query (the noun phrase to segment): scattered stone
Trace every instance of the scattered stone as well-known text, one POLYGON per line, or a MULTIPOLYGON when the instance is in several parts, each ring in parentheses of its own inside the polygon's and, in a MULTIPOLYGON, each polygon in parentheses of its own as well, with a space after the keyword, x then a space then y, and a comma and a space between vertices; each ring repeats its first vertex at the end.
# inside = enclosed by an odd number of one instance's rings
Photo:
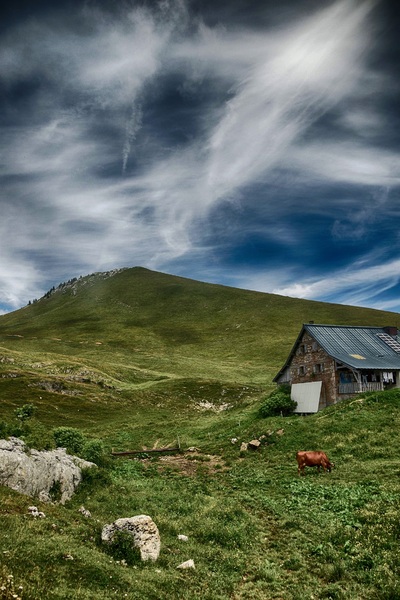
POLYGON ((240 452, 244 452, 248 450, 248 444, 246 442, 242 442, 240 448, 240 452))
POLYGON ((179 534, 178 537, 179 540, 187 542, 188 540, 188 536, 181 534, 179 534))
POLYGON ((35 506, 32 506, 28 507, 28 510, 33 517, 45 518, 46 515, 43 512, 39 511, 37 507, 35 506))
POLYGON ((122 518, 118 519, 113 523, 104 526, 102 531, 101 538, 103 542, 111 544, 116 533, 120 531, 126 532, 132 536, 132 542, 134 547, 139 547, 141 558, 144 561, 150 560, 155 561, 159 557, 161 543, 158 529, 156 525, 150 517, 146 515, 139 515, 128 518, 122 518))
POLYGON ((196 404, 196 406, 198 409, 203 411, 210 410, 217 413, 225 411, 232 407, 233 406, 229 403, 223 403, 218 405, 208 401, 201 401, 196 404))
POLYGON ((193 446, 186 449, 187 452, 201 452, 199 451, 201 450, 196 447, 193 446))
POLYGON ((3 356, 1 357, 0 358, 0 362, 2 363, 6 363, 11 364, 15 363, 15 359, 10 357, 3 356))
POLYGON ((235 437, 231 439, 231 443, 234 444, 236 444, 238 440, 239 439, 235 437))
POLYGON ((85 509, 84 505, 79 508, 79 511, 83 516, 87 518, 91 518, 92 515, 91 514, 89 510, 85 509))
POLYGON ((191 559, 188 560, 182 563, 175 568, 179 569, 195 569, 195 565, 193 560, 191 559))
POLYGON ((74 557, 70 554, 66 554, 62 557, 66 560, 74 560, 74 557))
POLYGON ((261 442, 257 439, 253 439, 248 443, 248 447, 254 450, 258 449, 261 444, 261 442))
POLYGON ((284 429, 280 429, 276 431, 276 434, 280 436, 284 435, 284 429))
POLYGON ((15 437, 10 437, 9 440, 0 440, 0 485, 4 485, 20 493, 33 497, 38 497, 40 501, 45 502, 58 501, 63 504, 72 497, 82 478, 82 468, 89 468, 96 467, 95 464, 67 454, 65 449, 60 448, 50 451, 29 450, 23 441, 15 437))

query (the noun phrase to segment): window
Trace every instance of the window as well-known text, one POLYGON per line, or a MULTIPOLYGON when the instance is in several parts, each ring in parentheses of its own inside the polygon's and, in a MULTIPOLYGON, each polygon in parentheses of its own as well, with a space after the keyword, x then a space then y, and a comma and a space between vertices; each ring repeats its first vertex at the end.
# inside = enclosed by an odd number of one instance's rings
POLYGON ((300 366, 298 370, 298 374, 302 376, 305 375, 305 368, 304 366, 300 366))
POLYGON ((318 344, 315 340, 312 344, 312 351, 317 351, 318 349, 318 344))
POLYGON ((301 344, 299 347, 298 352, 300 354, 305 354, 306 352, 306 348, 305 344, 301 344))
POLYGON ((314 374, 319 374, 323 372, 324 370, 324 365, 322 363, 318 363, 314 365, 313 370, 314 374))

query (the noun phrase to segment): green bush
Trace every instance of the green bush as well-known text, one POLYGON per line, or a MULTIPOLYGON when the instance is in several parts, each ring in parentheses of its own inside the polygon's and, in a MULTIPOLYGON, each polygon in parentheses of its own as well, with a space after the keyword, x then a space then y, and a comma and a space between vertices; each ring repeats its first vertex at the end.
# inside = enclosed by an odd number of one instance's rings
POLYGON ((24 404, 22 407, 18 408, 14 411, 14 413, 17 419, 23 422, 30 418, 33 414, 35 410, 35 409, 34 405, 30 404, 24 404))
POLYGON ((290 386, 280 386, 265 399, 262 402, 259 409, 259 415, 264 418, 274 416, 287 416, 293 413, 297 405, 297 403, 290 398, 290 386))
POLYGON ((85 443, 85 437, 78 429, 70 427, 60 427, 55 429, 53 433, 55 442, 57 447, 61 447, 65 448, 69 454, 81 454, 85 443))
POLYGON ((88 440, 84 443, 83 448, 81 452, 81 457, 88 461, 93 462, 99 466, 105 466, 107 460, 105 448, 102 440, 98 439, 91 439, 93 440, 88 440))

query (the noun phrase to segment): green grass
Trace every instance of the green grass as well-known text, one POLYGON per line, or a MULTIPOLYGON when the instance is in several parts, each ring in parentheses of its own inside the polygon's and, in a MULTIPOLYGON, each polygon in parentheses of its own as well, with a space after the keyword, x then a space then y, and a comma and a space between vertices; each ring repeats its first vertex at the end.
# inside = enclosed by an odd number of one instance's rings
MULTIPOLYGON (((17 424, 15 410, 29 403, 35 406, 31 438, 44 439, 55 427, 78 427, 87 438, 101 438, 107 450, 143 450, 180 443, 183 449, 196 445, 200 454, 185 453, 186 467, 148 455, 144 460, 114 459, 94 477, 85 479, 74 498, 64 506, 43 504, 0 487, 0 585, 12 573, 15 591, 23 584, 22 600, 72 599, 99 600, 114 598, 206 600, 301 599, 386 600, 400 598, 398 557, 400 481, 398 450, 400 442, 400 399, 397 391, 340 403, 310 417, 259 418, 258 409, 304 322, 376 325, 396 324, 397 314, 312 302, 209 285, 139 269, 128 269, 109 277, 102 275, 88 276, 21 310, 0 317, 0 421, 17 424), (124 547, 114 552, 99 543, 102 525, 134 514, 149 514, 159 527, 162 543, 160 558, 155 564, 144 564, 130 555, 127 567, 122 561, 124 547), (323 449, 337 467, 326 476, 310 469, 299 479, 294 455, 298 449, 323 449), (240 453, 240 443, 257 437, 263 441, 259 451, 240 453), (34 520, 26 508, 37 503, 47 518, 34 520), (176 566, 192 557, 197 569, 179 572, 176 566), (82 504, 93 513, 88 520, 78 510, 82 504), (187 543, 177 540, 180 532, 190 537, 187 543)), ((12 592, 0 589, 0 599, 12 598, 12 592)))
POLYGON ((24 587, 24 598, 181 598, 185 599, 316 598, 370 599, 397 598, 400 561, 398 556, 400 483, 398 452, 400 437, 400 394, 386 396, 382 393, 377 401, 370 398, 345 402, 313 416, 259 419, 254 411, 233 409, 226 420, 209 416, 195 434, 203 450, 218 455, 222 468, 209 470, 212 466, 205 454, 197 464, 197 474, 188 475, 174 468, 163 467, 163 461, 155 458, 144 460, 115 459, 106 472, 108 477, 85 481, 76 495, 66 506, 40 505, 47 519, 33 520, 26 509, 33 501, 5 488, 0 489, 2 526, 0 533, 2 563, 24 587), (100 538, 101 527, 119 517, 148 513, 158 525, 162 541, 161 557, 154 565, 133 560, 126 566, 120 561, 123 554, 101 547, 100 538), (323 448, 336 465, 331 474, 320 474, 310 468, 304 477, 298 477, 295 451, 301 448, 323 448), (260 451, 240 454, 239 441, 262 436, 266 435, 260 451), (180 572, 175 566, 190 558, 195 561, 196 571, 180 572), (77 510, 83 504, 92 512, 92 519, 86 519, 77 510), (187 543, 177 540, 180 532, 190 537, 187 543), (239 440, 235 445, 230 442, 233 435, 239 440), (283 428, 283 436, 275 433, 283 428))

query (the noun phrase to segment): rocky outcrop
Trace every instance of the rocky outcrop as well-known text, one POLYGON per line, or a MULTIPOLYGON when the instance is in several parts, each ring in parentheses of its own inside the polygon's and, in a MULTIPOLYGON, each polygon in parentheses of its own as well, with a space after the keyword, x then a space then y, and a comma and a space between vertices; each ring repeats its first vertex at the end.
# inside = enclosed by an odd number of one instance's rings
POLYGON ((161 543, 158 529, 156 525, 150 517, 146 515, 133 516, 133 517, 117 519, 114 523, 103 526, 101 537, 102 541, 109 544, 113 543, 114 538, 118 532, 124 532, 129 534, 132 538, 132 542, 133 546, 139 548, 142 561, 150 560, 155 561, 159 557, 161 543))
POLYGON ((40 451, 28 448, 22 440, 11 436, 9 440, 0 440, 0 484, 11 488, 23 494, 33 497, 37 497, 43 502, 58 501, 63 504, 72 497, 82 478, 82 468, 89 468, 96 467, 95 464, 67 454, 65 449, 61 448, 50 451, 40 451))

